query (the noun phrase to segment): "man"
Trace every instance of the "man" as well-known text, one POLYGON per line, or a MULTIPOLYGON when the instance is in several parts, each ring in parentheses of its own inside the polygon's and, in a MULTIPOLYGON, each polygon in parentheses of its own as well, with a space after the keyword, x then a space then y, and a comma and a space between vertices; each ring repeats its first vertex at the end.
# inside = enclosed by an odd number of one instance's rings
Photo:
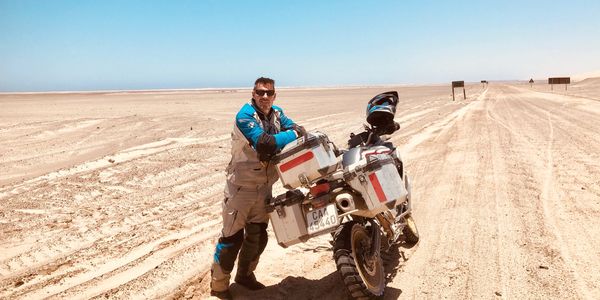
POLYGON ((276 97, 274 80, 262 77, 256 80, 250 102, 245 104, 237 114, 232 134, 232 158, 226 170, 227 176, 222 213, 223 227, 221 235, 216 246, 211 272, 211 295, 224 299, 231 298, 229 287, 230 275, 239 252, 238 266, 235 282, 251 290, 266 288, 262 283, 258 282, 254 274, 260 256, 267 244, 267 235, 268 215, 265 209, 265 202, 271 198, 272 185, 279 179, 274 165, 269 162, 272 157, 287 144, 306 132, 285 115, 280 107, 272 105, 276 97))

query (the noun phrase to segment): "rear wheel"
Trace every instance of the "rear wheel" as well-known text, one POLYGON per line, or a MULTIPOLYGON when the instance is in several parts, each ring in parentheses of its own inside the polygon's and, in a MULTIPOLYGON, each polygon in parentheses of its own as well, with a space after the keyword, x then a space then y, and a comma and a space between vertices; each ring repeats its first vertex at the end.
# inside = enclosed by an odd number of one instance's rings
POLYGON ((405 237, 406 242, 412 244, 416 244, 419 240, 419 234, 417 229, 416 224, 413 219, 411 214, 409 214, 404 217, 406 224, 403 229, 403 234, 405 237))
POLYGON ((341 226, 335 237, 334 256, 337 268, 339 272, 351 298, 356 299, 369 299, 374 297, 383 295, 385 287, 385 280, 382 260, 380 256, 373 256, 369 255, 371 246, 371 238, 367 229, 361 224, 354 222, 350 222, 341 226))

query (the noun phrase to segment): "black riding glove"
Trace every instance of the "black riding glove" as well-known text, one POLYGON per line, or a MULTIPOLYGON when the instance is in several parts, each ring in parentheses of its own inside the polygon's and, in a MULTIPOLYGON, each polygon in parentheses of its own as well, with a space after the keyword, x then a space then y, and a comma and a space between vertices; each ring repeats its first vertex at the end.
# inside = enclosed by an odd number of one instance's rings
POLYGON ((307 136, 308 133, 307 132, 304 127, 296 124, 294 124, 292 128, 297 134, 299 138, 300 137, 307 136))
POLYGON ((271 158, 275 155, 277 150, 275 138, 273 136, 266 133, 263 133, 259 138, 256 146, 256 150, 258 154, 258 157, 261 162, 267 162, 271 160, 271 158))

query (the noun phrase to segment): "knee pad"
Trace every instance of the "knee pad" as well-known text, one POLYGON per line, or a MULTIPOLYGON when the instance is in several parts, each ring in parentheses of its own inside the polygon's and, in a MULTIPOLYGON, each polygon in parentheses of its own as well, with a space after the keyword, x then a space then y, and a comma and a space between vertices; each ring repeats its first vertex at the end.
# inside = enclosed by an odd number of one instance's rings
POLYGON ((229 272, 233 269, 234 263, 243 241, 244 237, 244 229, 237 231, 234 235, 227 237, 221 237, 217 243, 215 252, 214 257, 214 262, 220 265, 224 270, 229 272))
POLYGON ((249 223, 246 227, 246 234, 254 240, 258 241, 258 255, 262 254, 262 253, 266 247, 268 240, 268 236, 267 231, 268 223, 249 223))
POLYGON ((220 237, 218 243, 221 244, 241 244, 241 243, 243 240, 244 235, 244 231, 245 230, 241 229, 233 235, 228 237, 220 237))

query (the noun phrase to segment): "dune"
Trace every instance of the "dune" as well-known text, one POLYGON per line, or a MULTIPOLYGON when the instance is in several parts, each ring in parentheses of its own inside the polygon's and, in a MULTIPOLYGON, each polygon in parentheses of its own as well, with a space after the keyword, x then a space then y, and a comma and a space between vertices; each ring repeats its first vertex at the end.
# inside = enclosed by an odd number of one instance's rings
POLYGON ((596 70, 598 71, 593 71, 577 74, 571 76, 571 80, 574 81, 581 81, 592 78, 599 78, 600 76, 600 70, 596 70))

